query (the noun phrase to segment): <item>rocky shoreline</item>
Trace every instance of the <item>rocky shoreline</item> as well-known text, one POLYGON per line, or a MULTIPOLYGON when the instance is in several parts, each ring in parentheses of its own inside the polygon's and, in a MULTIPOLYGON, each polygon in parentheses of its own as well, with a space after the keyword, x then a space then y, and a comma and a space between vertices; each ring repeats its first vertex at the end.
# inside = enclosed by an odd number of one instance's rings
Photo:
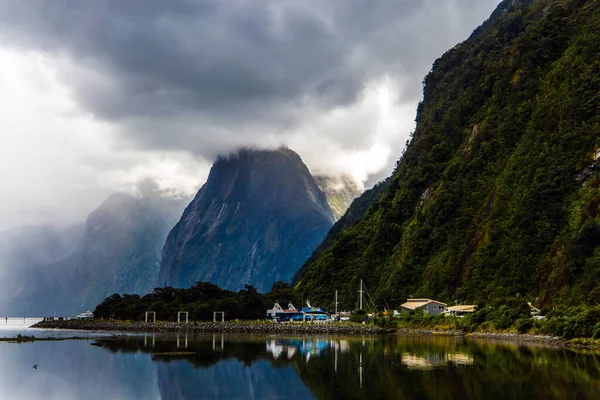
POLYGON ((364 325, 352 323, 279 323, 240 321, 236 322, 193 322, 188 324, 162 321, 154 323, 148 323, 136 321, 102 320, 54 320, 38 322, 31 328, 48 329, 75 330, 114 332, 141 333, 181 332, 192 333, 245 333, 268 334, 335 334, 368 335, 391 334, 411 336, 438 336, 461 337, 475 339, 506 341, 567 347, 585 349, 600 349, 600 342, 596 341, 567 340, 563 338, 551 336, 500 332, 480 332, 468 333, 458 330, 437 330, 402 328, 395 330, 385 329, 371 325, 364 325))
POLYGON ((292 324, 257 322, 195 322, 187 324, 161 321, 154 323, 149 323, 133 321, 97 320, 54 320, 50 321, 42 321, 32 326, 31 328, 98 331, 141 333, 174 332, 205 333, 266 333, 270 334, 277 333, 320 334, 324 333, 333 334, 377 334, 392 333, 392 331, 369 325, 364 325, 349 323, 312 323, 292 324))

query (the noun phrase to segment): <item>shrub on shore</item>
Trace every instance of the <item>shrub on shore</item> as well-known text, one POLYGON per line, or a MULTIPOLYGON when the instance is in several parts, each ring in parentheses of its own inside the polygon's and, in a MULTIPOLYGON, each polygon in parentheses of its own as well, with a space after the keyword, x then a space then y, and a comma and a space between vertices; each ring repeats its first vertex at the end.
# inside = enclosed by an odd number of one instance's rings
POLYGON ((486 332, 513 332, 545 335, 559 337, 566 339, 583 338, 589 338, 600 339, 600 306, 590 307, 583 306, 557 309, 550 311, 545 319, 536 320, 531 317, 529 308, 525 301, 507 303, 494 307, 480 307, 479 311, 461 318, 457 317, 438 315, 429 315, 419 311, 413 311, 401 312, 399 316, 395 317, 379 315, 373 318, 372 323, 383 328, 461 331, 465 333, 486 332))

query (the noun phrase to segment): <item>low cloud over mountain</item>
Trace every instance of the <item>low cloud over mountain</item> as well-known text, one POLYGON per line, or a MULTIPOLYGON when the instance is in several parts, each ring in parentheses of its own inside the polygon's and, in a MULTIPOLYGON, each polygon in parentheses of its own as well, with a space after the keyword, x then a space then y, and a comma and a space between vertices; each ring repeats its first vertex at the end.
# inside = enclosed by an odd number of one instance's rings
POLYGON ((4 185, 0 208, 12 211, 0 219, 0 229, 16 225, 26 220, 82 219, 91 208, 110 193, 130 187, 139 179, 154 178, 165 188, 184 188, 188 194, 198 190, 216 156, 243 146, 274 148, 285 143, 299 153, 313 173, 334 176, 349 175, 360 184, 370 183, 388 175, 414 125, 414 111, 421 94, 421 81, 436 56, 465 37, 492 11, 498 0, 400 1, 393 0, 275 1, 159 1, 97 2, 68 0, 57 2, 5 0, 0 17, 0 106, 5 111, 0 117, 4 142, 0 149, 0 177, 4 185))

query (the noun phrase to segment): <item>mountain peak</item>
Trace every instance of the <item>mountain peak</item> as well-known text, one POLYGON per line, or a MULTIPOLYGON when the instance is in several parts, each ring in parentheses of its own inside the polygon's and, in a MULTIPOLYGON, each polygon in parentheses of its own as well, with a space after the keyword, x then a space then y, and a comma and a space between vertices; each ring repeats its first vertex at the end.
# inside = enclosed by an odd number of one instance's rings
POLYGON ((228 289, 236 290, 250 284, 264 291, 269 290, 272 283, 278 280, 289 280, 323 238, 333 223, 334 218, 325 196, 298 155, 290 149, 282 148, 275 150, 242 149, 225 157, 220 157, 213 166, 207 181, 187 208, 179 222, 170 233, 164 248, 160 276, 161 285, 185 287, 191 286, 197 281, 210 281, 228 289))

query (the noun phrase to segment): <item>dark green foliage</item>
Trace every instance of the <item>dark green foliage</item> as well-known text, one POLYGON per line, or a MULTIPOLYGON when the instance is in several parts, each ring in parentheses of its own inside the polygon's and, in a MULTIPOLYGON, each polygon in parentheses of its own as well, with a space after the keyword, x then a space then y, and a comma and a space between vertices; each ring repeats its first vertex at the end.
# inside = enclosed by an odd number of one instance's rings
POLYGON ((396 329, 398 325, 396 318, 392 315, 386 315, 380 314, 382 315, 375 316, 373 319, 373 324, 382 328, 387 329, 396 329))
MULTIPOLYGON (((338 288, 341 307, 353 307, 359 280, 363 279, 379 306, 401 304, 408 297, 428 297, 449 302, 487 303, 492 299, 512 297, 535 299, 543 307, 554 305, 600 304, 600 162, 593 159, 600 144, 600 1, 558 0, 502 1, 494 15, 468 39, 438 59, 424 81, 424 97, 419 106, 415 134, 394 173, 366 214, 338 235, 332 243, 305 264, 297 289, 321 305, 332 301, 332 292, 338 288)), ((519 317, 498 308, 493 311, 493 325, 512 327, 519 317)))
POLYGON ((222 289, 210 282, 198 282, 188 289, 178 289, 170 287, 156 288, 153 292, 142 297, 138 295, 124 295, 114 294, 106 298, 94 311, 95 318, 127 320, 143 320, 146 311, 155 311, 158 320, 176 321, 178 311, 188 311, 190 320, 199 321, 213 321, 213 311, 224 311, 226 319, 264 319, 266 315, 266 310, 272 307, 276 300, 283 305, 299 301, 296 295, 289 285, 276 283, 271 293, 261 294, 254 287, 246 285, 244 289, 236 293, 222 289))
POLYGON ((380 326, 387 328, 418 329, 427 330, 450 331, 469 331, 464 318, 460 318, 442 315, 430 315, 418 310, 416 311, 403 311, 396 317, 390 316, 386 316, 382 314, 378 317, 374 318, 374 323, 380 326))
POLYGON ((554 310, 548 314, 547 320, 541 323, 539 327, 540 331, 544 333, 556 336, 564 337, 568 339, 577 338, 587 338, 592 337, 597 338, 598 328, 600 325, 600 307, 582 307, 581 306, 554 310))
POLYGON ((600 339, 600 322, 598 322, 594 327, 593 334, 593 338, 596 339, 600 339))
POLYGON ((334 225, 329 231, 325 238, 294 276, 292 284, 295 286, 302 278, 303 273, 307 267, 317 260, 319 256, 329 248, 340 236, 346 229, 353 225, 356 221, 365 216, 370 206, 376 201, 378 197, 384 190, 387 185, 387 179, 378 183, 372 188, 366 191, 352 202, 344 214, 334 225))
POLYGON ((374 324, 387 328, 429 329, 447 331, 462 331, 466 333, 481 332, 516 331, 522 334, 544 334, 567 339, 582 338, 593 338, 600 339, 600 307, 587 307, 583 306, 564 308, 557 308, 549 312, 546 319, 534 320, 530 314, 530 309, 526 302, 517 298, 499 299, 492 302, 490 306, 482 307, 476 312, 462 317, 456 317, 440 315, 429 315, 419 311, 409 311, 403 312, 397 317, 376 316, 373 320, 374 324))
POLYGON ((361 323, 365 321, 367 317, 367 313, 364 309, 360 309, 353 312, 352 313, 350 317, 350 322, 361 323))
POLYGON ((506 299, 497 299, 486 306, 480 306, 476 312, 468 315, 461 319, 462 328, 467 332, 472 332, 482 328, 485 330, 507 330, 515 327, 520 333, 524 333, 533 327, 533 321, 530 314, 530 308, 524 300, 516 298, 510 298, 506 299))
POLYGON ((278 282, 274 282, 271 288, 271 291, 280 290, 290 289, 291 287, 291 285, 289 283, 281 281, 276 281, 278 282))
POLYGON ((534 325, 533 320, 530 318, 525 318, 517 320, 515 326, 518 332, 523 334, 528 332, 534 325))

